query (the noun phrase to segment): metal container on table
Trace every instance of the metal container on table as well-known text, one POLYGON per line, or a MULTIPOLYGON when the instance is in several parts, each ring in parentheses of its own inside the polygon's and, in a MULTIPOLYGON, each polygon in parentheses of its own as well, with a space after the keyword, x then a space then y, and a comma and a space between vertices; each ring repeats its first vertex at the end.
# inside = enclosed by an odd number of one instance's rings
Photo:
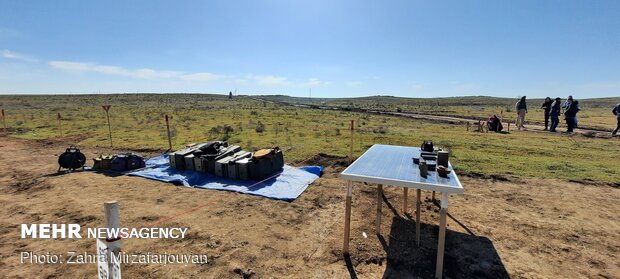
POLYGON ((447 151, 439 151, 438 153, 437 160, 437 164, 441 166, 448 167, 449 157, 449 152, 447 151))

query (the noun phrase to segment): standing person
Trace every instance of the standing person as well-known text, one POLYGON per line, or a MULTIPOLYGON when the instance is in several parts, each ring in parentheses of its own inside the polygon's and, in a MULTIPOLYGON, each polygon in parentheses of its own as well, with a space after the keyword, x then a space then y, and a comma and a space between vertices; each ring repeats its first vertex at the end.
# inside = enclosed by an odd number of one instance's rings
POLYGON ((616 135, 620 130, 620 103, 618 103, 612 110, 617 119, 617 125, 616 129, 612 132, 612 137, 616 135))
POLYGON ((569 95, 567 99, 562 105, 562 111, 565 112, 570 106, 573 101, 573 99, 572 95, 569 95))
POLYGON ((553 102, 551 98, 547 96, 544 102, 541 107, 542 108, 544 109, 544 117, 545 129, 543 130, 548 130, 549 124, 550 113, 552 102, 553 102))
POLYGON ((579 102, 574 100, 573 100, 570 105, 566 110, 564 113, 566 122, 568 127, 567 132, 568 133, 573 133, 576 125, 577 114, 579 111, 579 102))
POLYGON ((521 130, 521 128, 525 129, 524 124, 525 120, 525 116, 527 112, 527 109, 526 96, 523 96, 516 104, 517 115, 517 119, 516 123, 518 130, 521 130))
POLYGON ((556 97, 555 101, 551 104, 550 109, 549 115, 551 119, 551 125, 549 131, 552 132, 556 132, 556 129, 559 123, 559 118, 561 111, 561 99, 558 97, 556 97))

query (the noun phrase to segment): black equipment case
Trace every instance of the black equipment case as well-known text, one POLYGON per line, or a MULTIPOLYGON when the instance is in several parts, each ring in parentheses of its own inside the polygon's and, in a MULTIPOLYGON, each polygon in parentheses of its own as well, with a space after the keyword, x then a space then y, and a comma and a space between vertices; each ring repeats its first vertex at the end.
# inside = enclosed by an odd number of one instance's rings
POLYGON ((76 169, 83 168, 86 162, 86 158, 84 154, 79 151, 81 150, 72 144, 65 152, 61 154, 58 158, 59 169, 57 170, 59 171, 63 168, 68 169, 72 171, 76 169))

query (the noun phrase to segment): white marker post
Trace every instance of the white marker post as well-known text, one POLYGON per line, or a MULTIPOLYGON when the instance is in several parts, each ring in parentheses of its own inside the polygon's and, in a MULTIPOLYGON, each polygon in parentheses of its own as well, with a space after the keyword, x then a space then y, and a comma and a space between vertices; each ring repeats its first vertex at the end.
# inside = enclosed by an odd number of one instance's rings
MULTIPOLYGON (((97 239, 97 246, 98 254, 105 252, 106 263, 99 263, 98 268, 99 278, 104 279, 114 279, 121 278, 121 270, 120 263, 116 258, 121 249, 120 237, 114 238, 107 237, 105 240, 97 239)), ((104 204, 105 227, 109 229, 116 229, 120 228, 120 218, 119 207, 116 201, 110 201, 105 203, 104 204)))

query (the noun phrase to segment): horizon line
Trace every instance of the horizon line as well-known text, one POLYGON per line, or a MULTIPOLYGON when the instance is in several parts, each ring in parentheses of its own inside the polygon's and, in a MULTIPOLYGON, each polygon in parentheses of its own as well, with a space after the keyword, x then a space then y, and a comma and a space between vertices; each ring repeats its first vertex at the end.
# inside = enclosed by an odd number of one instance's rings
MULTIPOLYGON (((219 93, 197 92, 114 92, 116 93, 109 92, 104 93, 0 93, 0 96, 78 96, 101 95, 177 95, 181 94, 194 95, 217 95, 226 96, 230 93, 219 93)), ((233 96, 281 96, 304 99, 353 99, 373 97, 403 98, 406 99, 426 99, 449 98, 481 97, 497 98, 502 99, 512 99, 519 98, 521 97, 508 97, 485 95, 460 95, 446 96, 424 97, 410 97, 390 95, 369 95, 357 96, 335 97, 319 97, 297 96, 284 94, 271 93, 267 94, 238 94, 233 96)), ((604 96, 606 97, 584 98, 578 98, 582 100, 620 98, 620 96, 604 96)), ((544 99, 547 97, 532 97, 529 99, 544 99)))

